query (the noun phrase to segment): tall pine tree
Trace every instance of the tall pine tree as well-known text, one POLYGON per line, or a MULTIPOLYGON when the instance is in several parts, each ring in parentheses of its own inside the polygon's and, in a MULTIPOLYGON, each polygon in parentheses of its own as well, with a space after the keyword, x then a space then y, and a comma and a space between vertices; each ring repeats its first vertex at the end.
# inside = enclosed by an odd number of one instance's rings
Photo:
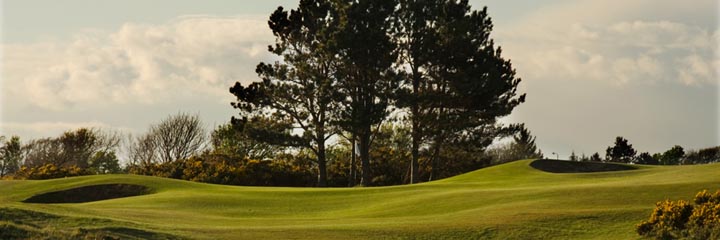
POLYGON ((405 88, 411 90, 399 95, 399 107, 409 107, 413 139, 411 168, 412 182, 416 182, 419 149, 423 140, 429 146, 432 171, 430 175, 430 181, 435 176, 441 151, 445 144, 463 142, 472 144, 480 152, 498 136, 508 134, 512 130, 497 123, 497 118, 508 115, 516 106, 524 101, 525 96, 516 93, 520 79, 515 77, 515 71, 508 60, 503 59, 501 49, 495 46, 490 36, 493 25, 485 7, 482 11, 472 11, 467 1, 439 0, 402 0, 398 9, 395 31, 393 35, 400 52, 399 66, 404 70, 405 88))
POLYGON ((334 39, 339 29, 338 8, 329 0, 301 0, 298 8, 289 12, 280 7, 271 15, 268 24, 276 39, 275 45, 268 48, 270 52, 279 56, 283 59, 272 64, 260 63, 257 67, 256 71, 263 81, 244 87, 238 82, 230 91, 237 97, 238 102, 233 105, 241 111, 243 118, 234 120, 234 125, 257 126, 259 124, 248 124, 248 121, 260 121, 273 122, 278 128, 267 128, 252 135, 255 139, 277 144, 310 148, 315 155, 318 171, 318 186, 327 186, 327 177, 326 142, 334 133, 329 124, 332 120, 335 100, 335 60, 334 39), (291 136, 296 128, 302 131, 302 136, 291 136))
POLYGON ((388 0, 379 1, 371 0, 347 0, 341 9, 344 11, 345 21, 337 39, 338 47, 339 64, 337 82, 338 86, 337 90, 342 96, 341 112, 338 124, 345 130, 353 134, 353 139, 358 139, 362 173, 360 185, 371 185, 372 179, 370 164, 370 151, 373 128, 379 126, 389 113, 392 97, 398 87, 398 78, 393 68, 396 58, 396 48, 389 35, 391 24, 390 19, 396 7, 396 1, 388 0))

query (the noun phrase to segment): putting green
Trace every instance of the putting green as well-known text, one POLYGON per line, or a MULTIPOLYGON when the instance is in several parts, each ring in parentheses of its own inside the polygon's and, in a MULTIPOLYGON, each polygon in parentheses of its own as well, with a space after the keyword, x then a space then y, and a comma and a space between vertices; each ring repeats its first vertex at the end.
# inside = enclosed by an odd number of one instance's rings
POLYGON ((647 218, 655 202, 666 199, 691 199, 699 190, 720 190, 720 164, 681 166, 638 166, 636 170, 588 173, 550 173, 530 167, 531 160, 523 160, 479 170, 447 179, 427 183, 404 186, 357 188, 326 188, 241 187, 206 184, 152 177, 129 175, 100 175, 37 181, 0 181, 0 229, 16 231, 65 234, 87 231, 106 231, 121 238, 264 239, 530 239, 536 238, 569 239, 635 239, 634 225, 647 218), (22 201, 38 194, 101 184, 132 184, 149 187, 151 194, 83 203, 50 204, 26 203, 22 201))

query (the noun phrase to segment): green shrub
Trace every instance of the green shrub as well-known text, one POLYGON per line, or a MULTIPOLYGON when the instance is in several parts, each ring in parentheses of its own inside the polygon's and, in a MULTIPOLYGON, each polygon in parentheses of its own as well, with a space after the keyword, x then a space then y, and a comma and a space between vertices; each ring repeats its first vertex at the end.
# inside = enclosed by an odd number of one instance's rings
POLYGON ((686 201, 681 200, 677 201, 671 201, 667 200, 656 203, 656 206, 648 220, 642 222, 636 226, 636 230, 641 236, 650 237, 657 239, 720 239, 720 190, 713 194, 711 194, 705 190, 696 195, 694 201, 694 205, 686 201))

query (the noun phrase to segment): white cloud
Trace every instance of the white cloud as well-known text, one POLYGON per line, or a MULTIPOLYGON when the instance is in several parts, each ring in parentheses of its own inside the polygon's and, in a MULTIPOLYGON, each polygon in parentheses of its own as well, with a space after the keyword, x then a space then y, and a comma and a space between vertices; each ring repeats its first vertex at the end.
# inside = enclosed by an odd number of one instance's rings
POLYGON ((717 73, 712 70, 717 58, 715 53, 718 49, 715 39, 718 32, 711 32, 700 27, 669 21, 648 22, 642 21, 616 22, 606 26, 600 26, 589 23, 572 23, 562 24, 536 23, 516 26, 498 32, 498 42, 513 61, 521 74, 527 76, 529 80, 552 80, 559 79, 579 81, 600 81, 611 85, 642 84, 668 82, 691 85, 717 84, 717 73))
POLYGON ((81 109, 115 103, 129 103, 150 104, 173 101, 180 98, 200 95, 217 97, 219 101, 226 102, 230 96, 227 90, 234 81, 250 82, 257 79, 253 69, 258 62, 272 59, 265 49, 274 40, 265 23, 264 16, 221 17, 203 16, 184 16, 164 24, 152 25, 128 23, 113 32, 85 31, 76 35, 69 44, 46 43, 3 45, 5 56, 3 70, 3 80, 10 97, 3 97, 47 109, 56 110, 81 109))
POLYGON ((554 1, 527 15, 514 18, 509 24, 496 26, 493 35, 498 45, 502 46, 504 57, 511 59, 519 76, 523 78, 520 91, 528 93, 527 102, 519 106, 509 118, 508 122, 524 122, 538 136, 538 143, 544 152, 556 151, 566 156, 574 149, 576 153, 601 151, 618 135, 626 137, 641 151, 659 152, 679 143, 688 149, 718 145, 718 102, 716 89, 720 89, 720 31, 717 20, 718 0, 698 0, 691 3, 669 0, 576 0, 572 1, 554 1))

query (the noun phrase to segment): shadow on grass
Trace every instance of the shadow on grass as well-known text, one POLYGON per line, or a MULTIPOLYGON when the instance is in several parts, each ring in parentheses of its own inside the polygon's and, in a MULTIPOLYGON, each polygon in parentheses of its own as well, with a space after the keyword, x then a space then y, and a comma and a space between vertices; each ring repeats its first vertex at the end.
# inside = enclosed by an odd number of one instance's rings
POLYGON ((122 226, 124 224, 104 219, 67 217, 34 211, 11 208, 0 208, 0 239, 183 239, 174 235, 163 233, 122 226), (90 224, 101 225, 95 228, 90 224))
POLYGON ((556 173, 584 173, 599 172, 618 171, 633 170, 638 168, 629 165, 617 164, 610 163, 588 162, 579 162, 559 160, 536 160, 532 162, 531 161, 530 166, 536 169, 547 172, 556 173))
POLYGON ((26 203, 80 203, 104 200, 142 195, 150 193, 151 189, 145 186, 130 184, 104 184, 100 185, 96 185, 73 188, 64 190, 39 194, 22 201, 26 203))

